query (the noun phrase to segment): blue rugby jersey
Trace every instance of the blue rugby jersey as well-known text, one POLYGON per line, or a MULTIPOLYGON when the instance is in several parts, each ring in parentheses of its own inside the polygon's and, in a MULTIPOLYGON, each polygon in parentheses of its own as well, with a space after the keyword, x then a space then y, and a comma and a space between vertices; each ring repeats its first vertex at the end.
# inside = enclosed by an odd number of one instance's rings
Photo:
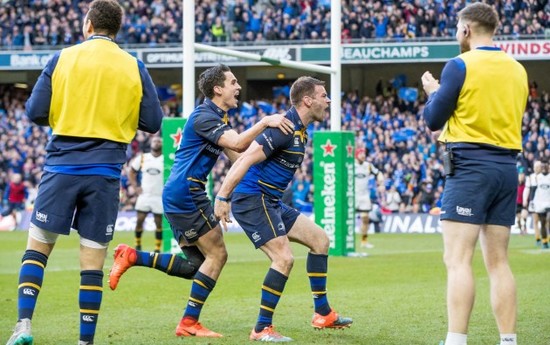
POLYGON ((216 144, 223 133, 231 128, 228 122, 227 114, 208 98, 195 109, 188 119, 184 128, 182 140, 175 154, 175 158, 171 173, 164 187, 163 196, 164 212, 169 213, 190 213, 197 210, 190 194, 204 193, 208 175, 211 171, 223 149, 216 144))
POLYGON ((284 134, 279 128, 267 128, 254 140, 259 144, 263 146, 263 151, 267 159, 251 167, 236 188, 234 193, 243 193, 252 194, 263 193, 275 199, 280 199, 291 180, 304 159, 305 147, 307 143, 307 135, 306 128, 302 122, 295 108, 292 108, 286 112, 286 117, 292 121, 295 127, 294 134, 284 134))

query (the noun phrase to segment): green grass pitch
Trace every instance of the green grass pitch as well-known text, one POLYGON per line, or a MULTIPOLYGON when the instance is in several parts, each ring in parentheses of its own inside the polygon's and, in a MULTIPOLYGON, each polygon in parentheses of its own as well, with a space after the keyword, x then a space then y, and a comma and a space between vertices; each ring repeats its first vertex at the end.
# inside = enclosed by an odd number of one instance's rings
MULTIPOLYGON (((294 339, 294 344, 320 344, 421 345, 436 344, 446 336, 445 271, 442 261, 442 241, 440 235, 394 234, 375 234, 370 237, 376 248, 368 250, 369 256, 361 258, 331 257, 329 261, 328 297, 331 305, 341 313, 354 319, 351 329, 316 331, 309 324, 313 312, 311 296, 305 269, 306 249, 294 246, 295 258, 294 268, 274 317, 274 324, 281 333, 294 339)), ((109 290, 106 277, 101 311, 95 344, 247 344, 249 333, 256 320, 260 297, 260 288, 269 263, 263 252, 255 251, 244 234, 229 234, 225 236, 230 258, 200 316, 204 325, 225 335, 222 339, 175 338, 174 330, 182 315, 190 289, 190 282, 170 276, 155 270, 139 267, 130 269, 123 277, 116 292, 109 290)), ((61 237, 49 261, 33 322, 34 344, 76 344, 78 339, 78 289, 79 281, 78 236, 61 237)), ((510 261, 517 280, 519 305, 518 326, 518 342, 523 345, 550 345, 550 253, 535 248, 533 237, 513 236, 510 246, 510 261)), ((26 232, 0 233, 0 344, 8 340, 16 318, 16 290, 20 261, 26 242, 26 232)), ((498 333, 489 304, 488 281, 479 250, 474 260, 477 289, 476 302, 471 320, 469 345, 494 345, 499 342, 498 333)), ((111 246, 105 269, 106 275, 112 263, 112 250, 119 242, 133 244, 132 233, 118 232, 111 246)), ((151 249, 154 235, 146 233, 143 239, 146 249, 151 249)))

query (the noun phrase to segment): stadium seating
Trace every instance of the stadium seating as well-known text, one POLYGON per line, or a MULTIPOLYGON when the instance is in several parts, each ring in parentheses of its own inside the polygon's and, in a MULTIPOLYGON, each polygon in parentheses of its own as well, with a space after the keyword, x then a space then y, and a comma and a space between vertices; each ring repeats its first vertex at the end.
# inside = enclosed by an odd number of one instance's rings
MULTIPOLYGON (((195 12, 196 23, 195 27, 196 41, 215 44, 244 44, 252 41, 265 43, 270 41, 309 42, 316 43, 327 42, 330 35, 330 0, 235 0, 231 1, 198 1, 195 12)), ((463 5, 464 1, 415 1, 347 0, 342 2, 342 37, 345 42, 361 42, 369 40, 389 40, 440 39, 453 37, 455 33, 456 15, 463 5)), ((71 45, 82 41, 81 21, 86 9, 86 1, 57 1, 35 0, 21 2, 9 0, 0 5, 0 47, 20 49, 35 49, 41 46, 71 45)), ((128 0, 121 2, 127 13, 117 40, 120 44, 139 44, 153 46, 182 43, 182 14, 181 2, 173 0, 128 0)), ((550 31, 549 24, 550 3, 538 1, 493 1, 493 5, 499 13, 501 24, 497 35, 511 37, 530 37, 547 35, 550 31)))

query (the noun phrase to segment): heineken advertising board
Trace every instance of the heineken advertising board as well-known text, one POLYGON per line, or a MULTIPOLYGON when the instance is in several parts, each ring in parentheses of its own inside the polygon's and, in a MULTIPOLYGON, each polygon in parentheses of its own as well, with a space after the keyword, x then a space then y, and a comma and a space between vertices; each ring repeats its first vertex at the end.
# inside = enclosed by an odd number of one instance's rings
MULTIPOLYGON (((163 154, 164 158, 164 182, 166 183, 171 171, 175 157, 175 153, 180 143, 183 136, 183 128, 187 119, 177 117, 179 118, 170 118, 164 117, 162 124, 163 154)), ((181 253, 179 245, 174 238, 169 224, 165 217, 163 217, 163 252, 181 253)))
POLYGON ((315 185, 314 194, 314 203, 315 221, 326 233, 330 239, 329 255, 338 256, 346 256, 355 252, 355 226, 354 149, 355 137, 353 132, 325 132, 319 131, 314 133, 313 140, 313 160, 314 164, 313 171, 313 181, 315 185))

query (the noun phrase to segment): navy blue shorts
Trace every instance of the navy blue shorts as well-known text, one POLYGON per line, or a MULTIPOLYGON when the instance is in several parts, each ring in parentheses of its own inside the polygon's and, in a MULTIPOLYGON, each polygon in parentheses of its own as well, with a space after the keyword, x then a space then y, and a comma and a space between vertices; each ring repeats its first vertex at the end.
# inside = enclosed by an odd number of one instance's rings
POLYGON ((455 157, 455 172, 453 176, 447 176, 443 195, 440 219, 475 224, 483 224, 509 226, 515 224, 517 190, 518 182, 517 170, 514 164, 459 158, 455 157))
POLYGON ((300 213, 295 209, 286 205, 279 200, 271 199, 263 194, 252 194, 234 193, 231 199, 232 213, 236 220, 257 249, 270 240, 280 236, 286 236, 294 224, 300 213))
POLYGON ((219 223, 214 213, 212 205, 205 192, 201 191, 200 193, 192 193, 191 196, 197 210, 197 211, 190 213, 164 213, 171 227, 174 237, 178 243, 185 242, 189 244, 194 242, 209 231, 215 228, 219 223))
POLYGON ((96 175, 68 175, 48 172, 44 171, 41 180, 31 219, 32 223, 38 227, 59 234, 69 235, 71 227, 77 230, 81 237, 97 242, 106 243, 112 240, 118 212, 120 185, 120 180, 116 178, 96 175))

